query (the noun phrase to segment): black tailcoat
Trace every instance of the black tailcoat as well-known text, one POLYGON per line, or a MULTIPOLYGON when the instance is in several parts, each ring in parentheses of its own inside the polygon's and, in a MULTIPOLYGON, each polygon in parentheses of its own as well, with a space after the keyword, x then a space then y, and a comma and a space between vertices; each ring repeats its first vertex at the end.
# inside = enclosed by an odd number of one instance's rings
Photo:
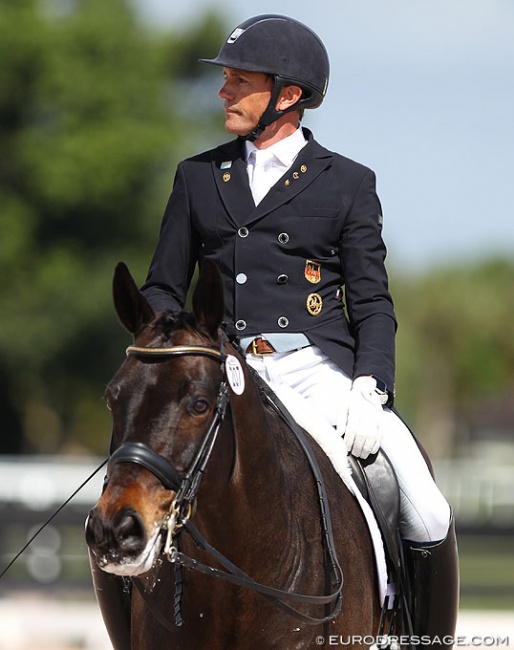
POLYGON ((304 128, 308 141, 289 170, 256 207, 250 191, 242 141, 235 140, 180 163, 162 224, 160 238, 142 291, 156 310, 182 308, 196 263, 208 258, 216 263, 224 279, 227 324, 234 326, 241 337, 274 332, 302 332, 352 377, 373 374, 384 380, 391 391, 394 384, 394 343, 396 322, 384 264, 386 250, 381 235, 381 209, 375 188, 375 175, 370 169, 321 147, 304 128), (343 296, 349 318, 345 314, 343 296))

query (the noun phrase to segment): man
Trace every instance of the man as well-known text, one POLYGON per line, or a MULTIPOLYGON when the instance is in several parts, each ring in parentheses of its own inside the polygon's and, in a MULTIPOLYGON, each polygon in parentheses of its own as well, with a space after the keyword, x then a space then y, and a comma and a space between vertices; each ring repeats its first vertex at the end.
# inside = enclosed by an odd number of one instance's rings
POLYGON ((392 409, 394 390, 394 342, 396 322, 384 264, 385 247, 381 237, 382 218, 373 171, 321 147, 307 130, 298 127, 304 109, 321 105, 328 85, 329 65, 326 50, 318 37, 303 24, 284 16, 264 15, 244 21, 229 36, 215 59, 201 60, 223 68, 224 82, 218 94, 224 102, 225 128, 238 139, 180 164, 163 222, 160 238, 143 291, 155 310, 182 308, 195 265, 207 257, 216 262, 224 278, 227 322, 239 335, 247 360, 265 380, 288 384, 305 397, 309 405, 343 433, 350 453, 364 459, 382 446, 395 468, 401 489, 401 532, 417 576, 423 574, 424 591, 415 589, 417 633, 453 635, 457 604, 456 549, 450 509, 434 482, 411 434, 392 409), (348 318, 342 300, 343 284, 348 318))
POLYGON ((218 265, 224 280, 227 324, 238 334, 248 361, 264 379, 290 385, 343 434, 350 454, 364 458, 383 448, 396 470, 401 492, 401 532, 414 568, 415 633, 441 636, 454 634, 458 595, 455 539, 449 506, 439 492, 409 430, 391 409, 394 395, 394 344, 396 321, 384 264, 386 250, 381 235, 382 216, 372 171, 319 145, 308 130, 299 126, 304 109, 317 108, 322 102, 328 85, 329 65, 326 50, 318 37, 305 25, 284 16, 268 15, 247 19, 230 34, 216 58, 202 61, 222 68, 224 82, 218 94, 224 103, 226 130, 238 138, 179 164, 157 246, 142 292, 156 311, 182 309, 195 266, 207 257, 218 265))

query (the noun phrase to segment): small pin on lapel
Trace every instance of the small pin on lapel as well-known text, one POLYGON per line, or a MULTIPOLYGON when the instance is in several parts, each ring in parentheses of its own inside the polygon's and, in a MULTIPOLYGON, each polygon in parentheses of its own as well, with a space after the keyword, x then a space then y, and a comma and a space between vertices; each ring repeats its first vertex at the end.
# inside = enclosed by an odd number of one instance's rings
POLYGON ((223 161, 220 166, 220 168, 221 170, 230 169, 232 165, 232 161, 223 161))

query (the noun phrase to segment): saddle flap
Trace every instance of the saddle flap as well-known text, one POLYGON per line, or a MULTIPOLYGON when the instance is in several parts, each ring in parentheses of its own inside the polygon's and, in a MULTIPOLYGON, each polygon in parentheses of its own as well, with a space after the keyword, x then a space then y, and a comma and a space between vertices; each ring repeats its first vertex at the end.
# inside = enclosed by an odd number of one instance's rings
POLYGON ((401 565, 400 559, 399 536, 400 495, 398 482, 393 468, 385 452, 381 448, 378 453, 365 459, 359 459, 349 455, 349 460, 352 467, 354 479, 363 496, 369 503, 376 517, 385 545, 389 560, 396 577, 401 565))

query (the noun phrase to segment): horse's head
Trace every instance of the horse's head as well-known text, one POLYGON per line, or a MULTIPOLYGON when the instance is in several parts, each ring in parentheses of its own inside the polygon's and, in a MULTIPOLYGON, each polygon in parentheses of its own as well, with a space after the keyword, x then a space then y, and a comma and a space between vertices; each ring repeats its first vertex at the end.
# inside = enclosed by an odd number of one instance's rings
MULTIPOLYGON (((160 550, 163 524, 169 517, 171 503, 176 504, 176 494, 189 490, 188 505, 193 502, 198 485, 190 486, 198 477, 192 476, 206 459, 204 455, 213 446, 220 420, 220 403, 222 399, 224 354, 220 327, 223 314, 223 291, 219 273, 213 264, 205 261, 193 298, 193 313, 155 314, 144 297, 138 290, 126 266, 120 263, 116 269, 113 285, 114 304, 120 321, 134 336, 134 344, 128 348, 126 359, 108 386, 105 397, 113 419, 113 453, 110 459, 105 491, 89 517, 86 532, 87 542, 98 565, 106 571, 127 575, 137 575, 151 568, 160 550)), ((229 471, 222 464, 221 473, 229 471)))

